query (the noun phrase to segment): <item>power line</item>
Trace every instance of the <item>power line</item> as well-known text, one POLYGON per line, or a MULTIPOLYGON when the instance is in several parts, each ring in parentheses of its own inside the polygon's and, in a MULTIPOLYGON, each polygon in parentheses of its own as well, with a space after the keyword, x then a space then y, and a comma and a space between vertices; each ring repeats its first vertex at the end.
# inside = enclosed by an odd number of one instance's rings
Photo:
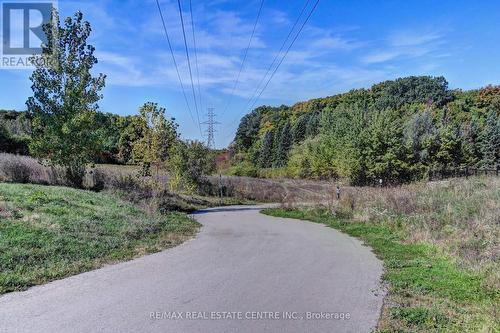
MULTIPOLYGON (((303 29, 309 20, 316 9, 318 5, 320 0, 317 0, 303 23, 300 28, 297 32, 288 48, 270 77, 269 78, 265 85, 250 108, 250 110, 253 108, 260 98, 266 89, 286 57, 291 49, 298 38, 303 29)), ((238 121, 238 117, 232 122, 229 124, 231 125, 237 121, 238 121)))
POLYGON ((203 111, 202 100, 202 94, 200 82, 200 75, 198 62, 198 58, 197 45, 195 33, 195 27, 193 15, 192 0, 189 0, 190 18, 191 18, 192 36, 193 40, 195 55, 195 61, 197 77, 198 90, 198 94, 200 106, 200 110, 201 108, 203 111))
POLYGON ((191 64, 188 47, 183 16, 182 11, 180 0, 178 0, 178 5, 179 13, 181 21, 182 28, 184 41, 186 56, 187 56, 189 73, 191 82, 192 91, 198 122, 198 126, 201 132, 200 118, 199 117, 198 104, 196 96, 193 78, 191 64))
MULTIPOLYGON (((176 70, 177 76, 181 86, 183 95, 190 115, 193 122, 193 123, 197 124, 192 113, 191 107, 190 106, 188 100, 182 80, 177 63, 170 40, 167 28, 165 22, 162 10, 160 5, 159 0, 156 0, 157 5, 162 23, 164 31, 172 58, 176 70)), ((202 134, 201 129, 200 130, 200 134, 202 134)))
POLYGON ((250 105, 252 101, 256 96, 264 81, 267 77, 276 63, 281 54, 285 47, 293 32, 297 26, 305 11, 309 5, 309 4, 311 0, 307 0, 300 13, 293 25, 287 36, 283 42, 279 50, 276 54, 272 62, 267 69, 266 73, 265 74, 260 81, 250 99, 248 100, 246 105, 244 109, 246 110, 246 108, 250 105))
POLYGON ((240 67, 239 71, 228 102, 221 115, 221 116, 225 114, 231 103, 233 98, 240 79, 241 74, 245 64, 250 46, 254 37, 257 25, 260 18, 264 2, 264 0, 261 0, 260 6, 258 12, 258 14, 255 21, 250 39, 244 54, 243 60, 240 67))
POLYGON ((316 2, 297 33, 280 61, 270 77, 266 83, 266 84, 252 105, 251 108, 253 108, 260 98, 265 90, 266 90, 269 84, 285 59, 291 49, 298 38, 303 29, 309 20, 316 9, 318 5, 320 0, 317 0, 316 2))

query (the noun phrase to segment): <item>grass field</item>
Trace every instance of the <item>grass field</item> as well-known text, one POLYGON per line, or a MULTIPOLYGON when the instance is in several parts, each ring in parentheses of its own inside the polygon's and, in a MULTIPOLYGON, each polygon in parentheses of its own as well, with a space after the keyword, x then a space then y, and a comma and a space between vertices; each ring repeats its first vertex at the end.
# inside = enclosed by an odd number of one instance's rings
POLYGON ((354 189, 349 193, 344 193, 340 201, 331 207, 304 207, 267 209, 265 213, 270 215, 307 220, 324 224, 363 240, 385 264, 384 280, 389 288, 379 326, 379 332, 500 332, 499 306, 500 302, 499 275, 500 271, 498 245, 500 194, 499 179, 476 178, 467 180, 453 180, 441 183, 418 184, 392 189, 354 189))
POLYGON ((198 230, 199 224, 183 213, 169 213, 165 215, 149 214, 133 205, 109 195, 61 187, 54 187, 0 183, 0 293, 24 289, 28 287, 100 267, 105 264, 133 258, 137 256, 175 246, 192 237, 198 230))

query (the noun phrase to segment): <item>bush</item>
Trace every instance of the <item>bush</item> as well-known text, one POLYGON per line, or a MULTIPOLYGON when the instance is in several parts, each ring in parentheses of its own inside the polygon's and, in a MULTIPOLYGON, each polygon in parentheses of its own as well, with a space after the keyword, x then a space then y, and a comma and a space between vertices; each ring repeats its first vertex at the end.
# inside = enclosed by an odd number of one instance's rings
POLYGON ((257 177, 258 175, 258 168, 257 168, 250 162, 246 161, 242 161, 232 166, 227 170, 226 174, 231 176, 250 177, 257 177))
POLYGON ((190 141, 184 142, 180 141, 173 149, 169 158, 168 164, 170 171, 170 177, 169 182, 171 190, 179 190, 191 193, 197 192, 200 193, 210 186, 207 176, 211 174, 215 171, 215 159, 208 148, 201 143, 196 141, 190 141))

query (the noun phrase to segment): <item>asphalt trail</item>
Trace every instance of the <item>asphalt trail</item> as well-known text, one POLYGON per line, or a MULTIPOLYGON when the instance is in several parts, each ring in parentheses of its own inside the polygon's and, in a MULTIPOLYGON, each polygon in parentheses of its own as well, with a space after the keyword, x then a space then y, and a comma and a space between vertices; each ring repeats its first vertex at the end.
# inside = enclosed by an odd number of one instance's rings
POLYGON ((383 292, 379 285, 383 264, 359 241, 319 224, 262 215, 256 206, 211 209, 199 212, 194 215, 204 226, 196 238, 173 249, 32 288, 24 292, 11 293, 0 297, 0 332, 178 332, 183 333, 260 332, 370 332, 376 326, 383 300, 383 292))

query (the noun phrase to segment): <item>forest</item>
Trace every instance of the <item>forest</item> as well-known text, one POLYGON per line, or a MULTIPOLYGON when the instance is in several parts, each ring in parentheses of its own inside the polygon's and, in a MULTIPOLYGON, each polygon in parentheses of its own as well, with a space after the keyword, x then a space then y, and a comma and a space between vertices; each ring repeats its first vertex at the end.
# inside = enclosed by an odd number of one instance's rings
MULTIPOLYGON (((231 166, 225 173, 238 176, 303 178, 310 179, 343 179, 354 185, 373 185, 382 180, 387 184, 397 184, 428 178, 430 173, 449 169, 478 168, 494 169, 499 165, 500 147, 500 86, 489 86, 475 90, 450 90, 446 78, 422 76, 402 78, 377 84, 368 89, 357 89, 346 93, 299 103, 290 107, 283 105, 278 107, 260 106, 242 118, 233 143, 229 148, 231 166)), ((153 103, 147 103, 138 110, 138 115, 124 116, 99 112, 94 114, 92 131, 96 141, 92 163, 144 165, 146 170, 154 163, 165 162, 172 147, 161 143, 179 141, 176 120, 164 118, 166 110, 153 103), (145 145, 149 147, 152 141, 152 149, 145 149, 145 145)), ((25 155, 30 154, 31 122, 29 112, 0 111, 0 151, 25 155)))
POLYGON ((381 180, 386 184, 396 184, 425 179, 431 172, 463 168, 495 168, 499 165, 500 147, 500 86, 489 86, 475 90, 449 89, 448 83, 444 77, 414 76, 378 83, 367 89, 357 89, 345 93, 298 103, 290 107, 285 105, 278 107, 261 106, 242 118, 230 151, 232 165, 228 172, 234 175, 320 179, 343 179, 354 185, 374 185, 381 180))

